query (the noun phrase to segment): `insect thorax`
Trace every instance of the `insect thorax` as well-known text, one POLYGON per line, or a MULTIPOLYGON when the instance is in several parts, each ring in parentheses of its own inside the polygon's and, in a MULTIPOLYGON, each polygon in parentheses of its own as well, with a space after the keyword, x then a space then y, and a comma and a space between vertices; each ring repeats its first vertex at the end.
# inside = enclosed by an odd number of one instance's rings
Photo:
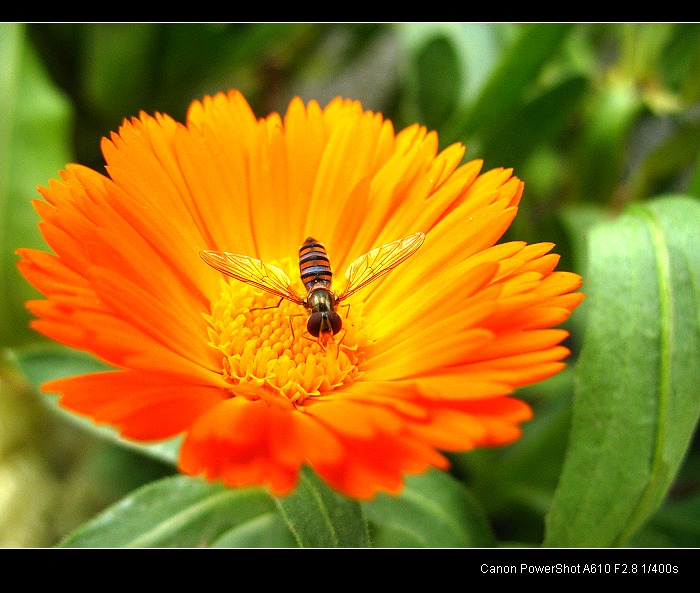
POLYGON ((311 290, 308 295, 305 304, 310 313, 307 323, 307 328, 310 334, 316 337, 333 335, 338 333, 342 327, 342 321, 340 315, 335 311, 336 299, 334 294, 321 283, 319 287, 311 290))
POLYGON ((324 283, 317 283, 311 287, 305 302, 305 305, 308 310, 314 312, 326 312, 334 310, 335 298, 333 294, 324 283))

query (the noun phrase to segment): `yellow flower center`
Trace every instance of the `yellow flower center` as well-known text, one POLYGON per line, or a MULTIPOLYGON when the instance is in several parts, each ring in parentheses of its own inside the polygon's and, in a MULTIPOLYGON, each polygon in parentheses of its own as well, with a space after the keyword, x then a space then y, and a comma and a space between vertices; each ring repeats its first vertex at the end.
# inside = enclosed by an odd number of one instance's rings
POLYGON ((338 311, 342 319, 342 328, 324 348, 318 339, 307 331, 308 312, 304 307, 269 293, 235 280, 223 280, 220 298, 212 303, 210 315, 204 315, 208 322, 210 344, 222 353, 222 371, 226 380, 231 383, 231 395, 265 400, 269 403, 285 407, 300 406, 309 397, 316 398, 349 384, 360 377, 364 346, 368 343, 361 314, 361 304, 350 307, 341 305, 338 311))

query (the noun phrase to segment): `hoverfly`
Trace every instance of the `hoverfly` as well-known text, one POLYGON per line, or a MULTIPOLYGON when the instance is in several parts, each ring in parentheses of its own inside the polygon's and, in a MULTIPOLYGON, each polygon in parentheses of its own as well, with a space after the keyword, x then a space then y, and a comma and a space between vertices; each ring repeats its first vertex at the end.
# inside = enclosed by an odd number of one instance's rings
POLYGON ((299 295, 291 288, 291 281, 285 272, 275 266, 249 256, 219 251, 202 250, 200 254, 204 261, 218 271, 233 278, 280 297, 280 304, 284 298, 303 307, 308 311, 307 329, 310 334, 318 339, 323 348, 342 327, 342 320, 337 311, 339 303, 370 283, 387 273, 414 254, 426 239, 424 233, 418 232, 369 251, 351 263, 345 273, 348 282, 340 294, 336 294, 331 290, 332 274, 328 256, 323 245, 310 236, 299 249, 299 260, 300 276, 307 292, 305 298, 299 295))

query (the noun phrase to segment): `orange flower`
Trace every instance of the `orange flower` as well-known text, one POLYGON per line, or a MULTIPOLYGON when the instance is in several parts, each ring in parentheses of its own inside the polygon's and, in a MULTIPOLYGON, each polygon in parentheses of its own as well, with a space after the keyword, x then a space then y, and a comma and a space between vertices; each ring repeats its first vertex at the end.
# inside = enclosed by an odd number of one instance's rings
POLYGON ((334 488, 352 497, 367 498, 380 491, 398 492, 404 474, 449 466, 442 453, 511 442, 520 435, 519 425, 531 417, 530 407, 509 395, 517 387, 549 377, 563 368, 565 330, 555 329, 582 300, 579 275, 553 271, 558 261, 551 244, 496 243, 514 218, 524 185, 506 169, 480 174, 481 161, 459 164, 465 150, 458 143, 437 154, 437 136, 416 124, 396 134, 390 121, 352 101, 336 99, 325 108, 293 99, 283 119, 276 113, 258 121, 238 91, 192 103, 185 126, 164 115, 135 118, 102 143, 109 178, 80 165, 69 165, 35 203, 43 236, 56 255, 22 248, 19 266, 24 276, 48 298, 29 302, 35 329, 64 344, 94 353, 118 370, 50 381, 43 389, 60 394, 63 407, 117 427, 126 438, 149 442, 184 434, 179 460, 181 471, 236 486, 263 484, 282 496, 295 486, 301 465, 308 464, 334 488), (201 261, 200 250, 219 250, 257 258, 281 268, 293 281, 292 290, 303 298, 307 294, 299 278, 298 248, 309 235, 326 247, 337 280, 352 261, 374 248, 417 232, 426 233, 423 245, 402 264, 346 299, 337 308, 343 327, 327 344, 307 332, 305 307, 222 274, 201 261))

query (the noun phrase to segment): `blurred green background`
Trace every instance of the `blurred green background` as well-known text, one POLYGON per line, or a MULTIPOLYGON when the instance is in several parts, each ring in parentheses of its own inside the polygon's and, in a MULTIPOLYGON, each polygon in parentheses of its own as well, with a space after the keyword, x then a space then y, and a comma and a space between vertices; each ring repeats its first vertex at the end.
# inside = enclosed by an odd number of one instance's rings
MULTIPOLYGON (((14 351, 38 347, 43 341, 27 327, 29 319, 23 302, 37 295, 16 272, 16 247, 43 247, 30 200, 68 161, 103 169, 99 140, 139 111, 167 113, 181 121, 191 100, 231 88, 241 89, 258 116, 285 109, 292 96, 324 104, 337 95, 361 100, 365 108, 382 112, 399 129, 416 122, 438 131, 441 147, 460 141, 468 147, 465 159, 484 158, 485 168, 512 167, 526 185, 520 213, 507 238, 556 242, 562 268, 584 273, 586 230, 595 222, 620 212, 626 206, 667 192, 700 196, 698 161, 700 142, 700 24, 532 24, 498 23, 306 24, 302 23, 196 24, 40 24, 2 23, 0 27, 0 340, 4 355, 0 391, 0 546, 43 546, 134 486, 173 471, 156 461, 132 463, 131 452, 107 448, 45 414, 44 408, 13 362, 14 351)), ((507 539, 534 542, 541 538, 542 518, 559 474, 567 433, 571 380, 567 373, 529 394, 546 400, 542 414, 549 436, 529 448, 527 439, 515 455, 540 459, 537 488, 486 504, 497 532, 507 539), (559 394, 554 404, 546 398, 548 390, 559 394)), ((678 517, 662 517, 661 535, 646 540, 653 545, 688 545, 669 526, 690 522, 695 526, 690 543, 699 544, 700 512, 673 508, 678 517)), ((697 487, 696 445, 676 491, 697 487)), ((585 310, 583 306, 569 322, 575 361, 585 310)))

